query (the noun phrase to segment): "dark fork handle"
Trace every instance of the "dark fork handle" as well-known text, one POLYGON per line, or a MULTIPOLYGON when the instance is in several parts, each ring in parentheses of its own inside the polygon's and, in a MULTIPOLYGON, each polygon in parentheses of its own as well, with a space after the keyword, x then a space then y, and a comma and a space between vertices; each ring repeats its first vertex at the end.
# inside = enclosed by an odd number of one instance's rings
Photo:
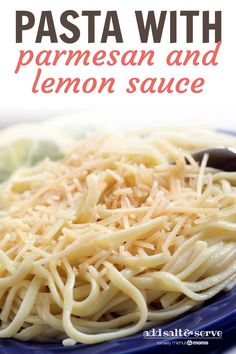
POLYGON ((214 148, 211 148, 198 151, 194 152, 191 154, 195 161, 199 162, 200 165, 204 155, 207 154, 209 155, 207 163, 207 166, 210 167, 224 171, 231 172, 235 172, 236 170, 236 152, 233 148, 218 147, 214 148))

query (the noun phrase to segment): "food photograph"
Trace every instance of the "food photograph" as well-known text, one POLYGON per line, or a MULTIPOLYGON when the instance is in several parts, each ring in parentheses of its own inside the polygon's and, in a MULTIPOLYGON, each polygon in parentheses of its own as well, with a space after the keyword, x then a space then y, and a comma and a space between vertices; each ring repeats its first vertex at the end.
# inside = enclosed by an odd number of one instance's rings
POLYGON ((201 0, 190 5, 186 0, 175 2, 138 1, 122 4, 117 0, 65 2, 19 0, 1 6, 0 23, 3 53, 0 60, 0 354, 57 354, 108 354, 187 353, 234 354, 236 350, 236 146, 235 70, 232 25, 235 5, 201 0))

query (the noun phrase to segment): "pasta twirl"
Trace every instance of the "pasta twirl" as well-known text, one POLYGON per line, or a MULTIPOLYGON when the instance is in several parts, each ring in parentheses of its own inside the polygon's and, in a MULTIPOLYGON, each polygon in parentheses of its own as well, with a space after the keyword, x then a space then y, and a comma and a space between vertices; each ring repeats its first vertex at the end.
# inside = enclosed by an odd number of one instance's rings
POLYGON ((75 143, 68 151, 65 157, 58 161, 45 160, 33 167, 18 169, 8 180, 1 184, 0 223, 0 338, 13 337, 22 341, 35 340, 62 340, 64 345, 72 345, 78 342, 91 344, 130 335, 135 333, 151 324, 157 324, 175 317, 202 303, 224 289, 234 287, 236 276, 236 175, 208 168, 206 155, 200 166, 191 158, 191 151, 206 146, 223 145, 236 146, 235 139, 207 130, 201 137, 192 131, 182 132, 163 130, 155 133, 140 136, 136 135, 94 134, 75 143))

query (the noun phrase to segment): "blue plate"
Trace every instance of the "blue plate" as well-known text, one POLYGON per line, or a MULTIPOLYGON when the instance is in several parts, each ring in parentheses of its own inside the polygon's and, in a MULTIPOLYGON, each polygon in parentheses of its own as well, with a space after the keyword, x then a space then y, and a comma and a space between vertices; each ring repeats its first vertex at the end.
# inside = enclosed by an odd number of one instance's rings
MULTIPOLYGON (((88 345, 78 344, 72 347, 64 347, 60 344, 51 343, 51 344, 28 342, 21 342, 11 339, 4 339, 0 340, 0 354, 54 354, 58 353, 75 354, 75 353, 82 354, 131 354, 158 353, 162 354, 167 353, 179 353, 191 349, 191 353, 204 353, 204 352, 217 354, 222 352, 222 348, 225 348, 236 343, 236 288, 226 293, 222 293, 213 299, 206 302, 202 308, 190 312, 171 322, 157 326, 165 330, 183 329, 196 330, 218 330, 223 332, 223 339, 209 339, 209 346, 198 346, 168 345, 164 343, 170 340, 162 339, 162 345, 157 345, 157 339, 144 339, 142 333, 128 337, 110 341, 94 345, 88 345)), ((171 340, 184 340, 179 337, 171 340)))
MULTIPOLYGON (((229 292, 219 294, 212 299, 205 302, 204 306, 196 310, 187 313, 173 321, 157 326, 163 330, 186 329, 191 331, 202 330, 217 330, 223 332, 223 339, 208 339, 209 344, 205 346, 191 345, 191 341, 188 345, 169 345, 170 342, 185 341, 186 339, 182 337, 178 337, 171 339, 161 339, 162 344, 157 344, 157 339, 144 339, 142 333, 137 334, 129 337, 113 340, 99 344, 91 345, 78 344, 71 347, 64 347, 60 344, 50 343, 51 344, 31 342, 20 342, 13 339, 4 339, 0 340, 0 354, 56 354, 60 353, 69 354, 148 354, 183 353, 189 352, 199 354, 199 353, 218 354, 225 352, 226 349, 233 345, 236 345, 236 287, 229 292)), ((226 133, 236 135, 236 132, 223 131, 226 133)))

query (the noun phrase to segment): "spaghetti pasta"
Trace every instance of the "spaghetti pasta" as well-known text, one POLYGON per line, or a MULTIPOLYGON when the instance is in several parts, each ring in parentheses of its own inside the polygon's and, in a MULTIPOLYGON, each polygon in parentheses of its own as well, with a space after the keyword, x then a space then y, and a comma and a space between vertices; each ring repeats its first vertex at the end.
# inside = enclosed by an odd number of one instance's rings
POLYGON ((78 342, 92 344, 133 334, 150 325, 157 324, 180 315, 209 299, 224 289, 231 288, 236 284, 236 207, 236 174, 207 168, 207 155, 199 166, 191 156, 191 151, 206 146, 222 145, 236 146, 236 139, 211 131, 204 132, 205 139, 200 137, 194 132, 180 132, 172 130, 163 130, 142 136, 134 135, 94 134, 74 143, 63 159, 56 161, 46 159, 33 167, 19 168, 1 185, 0 222, 0 338, 13 337, 22 341, 37 340, 62 340, 64 345, 72 345, 78 342))

